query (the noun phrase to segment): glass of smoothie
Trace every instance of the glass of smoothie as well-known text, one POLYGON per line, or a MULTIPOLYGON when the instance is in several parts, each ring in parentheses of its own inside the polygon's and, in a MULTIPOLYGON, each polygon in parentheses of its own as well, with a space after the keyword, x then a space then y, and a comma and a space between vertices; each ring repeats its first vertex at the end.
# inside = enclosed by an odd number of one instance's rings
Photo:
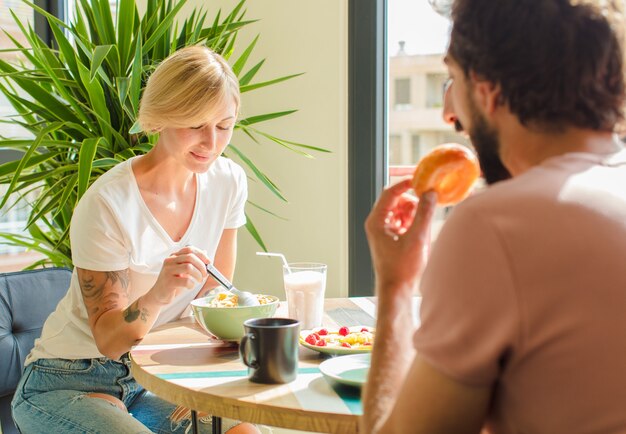
POLYGON ((290 318, 300 321, 301 329, 306 330, 322 326, 324 298, 326 283, 327 265, 319 263, 300 262, 298 263, 290 263, 283 266, 284 285, 290 318))

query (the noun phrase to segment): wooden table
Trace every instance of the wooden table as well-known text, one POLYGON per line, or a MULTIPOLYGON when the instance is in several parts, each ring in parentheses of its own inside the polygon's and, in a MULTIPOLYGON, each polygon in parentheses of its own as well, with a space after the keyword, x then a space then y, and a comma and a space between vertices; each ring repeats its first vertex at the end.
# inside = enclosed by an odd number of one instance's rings
MULTIPOLYGON (((327 357, 301 346, 298 376, 296 380, 288 384, 278 385, 257 384, 248 381, 246 367, 239 359, 237 346, 210 339, 190 317, 157 328, 148 334, 142 342, 131 351, 132 371, 137 381, 148 390, 169 401, 197 411, 202 411, 222 417, 272 426, 316 432, 349 434, 358 432, 358 418, 362 413, 359 389, 332 384, 321 375, 318 365, 327 357)), ((375 298, 326 299, 325 306, 324 326, 331 327, 360 325, 375 326, 375 298)), ((275 316, 286 316, 286 303, 282 302, 275 316)))

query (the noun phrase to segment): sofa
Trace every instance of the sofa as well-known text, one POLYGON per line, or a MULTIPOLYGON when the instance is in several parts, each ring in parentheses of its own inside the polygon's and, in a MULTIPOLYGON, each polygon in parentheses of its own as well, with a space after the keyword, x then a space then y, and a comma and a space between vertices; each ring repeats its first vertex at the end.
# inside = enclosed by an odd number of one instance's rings
POLYGON ((72 272, 66 268, 46 268, 33 270, 7 273, 0 273, 0 424, 2 434, 13 434, 18 432, 13 423, 10 405, 14 392, 22 373, 25 358, 33 347, 35 339, 39 337, 44 323, 47 318, 67 291, 70 283, 72 272))

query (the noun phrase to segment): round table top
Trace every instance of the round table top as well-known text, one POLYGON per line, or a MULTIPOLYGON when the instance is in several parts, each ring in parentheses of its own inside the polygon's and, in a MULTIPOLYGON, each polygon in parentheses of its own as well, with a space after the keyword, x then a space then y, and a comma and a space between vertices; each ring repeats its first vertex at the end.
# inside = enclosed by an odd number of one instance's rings
MULTIPOLYGON (((349 434, 358 432, 358 419, 362 413, 359 389, 338 384, 325 378, 319 371, 319 364, 328 357, 301 346, 297 380, 287 384, 269 385, 250 382, 246 366, 240 361, 237 345, 211 339, 191 317, 158 327, 147 335, 142 342, 131 351, 132 369, 136 380, 149 391, 173 403, 217 416, 266 425, 307 431, 349 434)), ((375 325, 375 299, 365 298, 325 299, 324 327, 332 327, 362 325, 371 327, 375 325)), ((275 317, 286 316, 286 304, 282 301, 275 317)))

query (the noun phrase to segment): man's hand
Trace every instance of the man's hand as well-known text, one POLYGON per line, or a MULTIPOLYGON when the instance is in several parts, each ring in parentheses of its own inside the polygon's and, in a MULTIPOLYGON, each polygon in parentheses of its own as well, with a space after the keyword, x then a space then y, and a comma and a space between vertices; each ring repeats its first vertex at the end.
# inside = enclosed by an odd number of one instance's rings
POLYGON ((376 275, 376 292, 378 299, 376 337, 367 384, 363 392, 364 414, 361 421, 361 429, 365 433, 378 433, 393 409, 415 354, 411 341, 414 328, 412 320, 412 298, 418 279, 426 261, 431 222, 436 204, 436 194, 431 192, 425 193, 418 201, 405 193, 411 188, 410 179, 399 183, 385 190, 381 195, 367 219, 365 226, 376 275))
POLYGON ((430 227, 436 204, 436 192, 426 192, 418 201, 406 193, 411 187, 411 180, 405 180, 387 189, 383 192, 366 220, 365 228, 369 244, 376 276, 377 285, 381 290, 388 286, 414 287, 426 262, 428 248, 430 236, 430 227))

